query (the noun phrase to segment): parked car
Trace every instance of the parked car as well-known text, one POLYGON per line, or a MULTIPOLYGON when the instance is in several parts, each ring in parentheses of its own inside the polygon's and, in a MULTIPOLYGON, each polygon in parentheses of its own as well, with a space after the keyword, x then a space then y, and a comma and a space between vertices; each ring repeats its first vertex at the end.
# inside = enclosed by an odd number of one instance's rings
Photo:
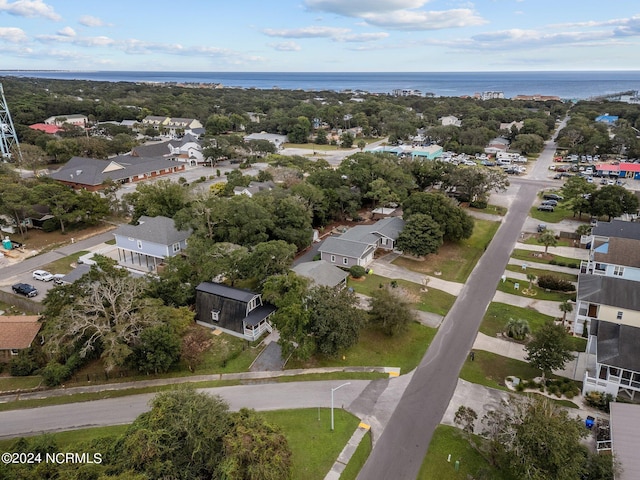
POLYGON ((34 279, 47 282, 54 280, 54 276, 49 272, 44 270, 35 270, 32 275, 33 279, 34 279))
POLYGON ((561 196, 553 193, 548 193, 543 195, 543 199, 546 200, 552 200, 561 201, 565 198, 561 196))
POLYGON ((537 207, 537 210, 541 211, 545 211, 552 212, 554 211, 554 207, 555 206, 542 204, 537 207))
POLYGON ((29 284, 21 283, 12 285, 12 289, 14 293, 23 295, 30 298, 37 296, 38 292, 36 288, 29 284))
POLYGON ((541 203, 542 205, 546 205, 557 206, 558 202, 555 200, 546 200, 541 203))
POLYGON ((547 229, 547 225, 545 224, 538 224, 537 228, 537 232, 540 233, 542 233, 546 231, 547 229))

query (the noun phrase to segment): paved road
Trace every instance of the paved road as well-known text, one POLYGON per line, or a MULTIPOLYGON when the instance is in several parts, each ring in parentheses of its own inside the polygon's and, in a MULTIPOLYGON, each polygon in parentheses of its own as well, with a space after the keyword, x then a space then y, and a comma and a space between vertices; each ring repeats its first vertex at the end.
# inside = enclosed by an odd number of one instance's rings
MULTIPOLYGON (((97 426, 112 425, 131 423, 137 416, 149 409, 149 402, 156 394, 145 394, 117 398, 29 409, 0 412, 0 439, 97 426)), ((238 410, 243 407, 259 410, 273 410, 324 407, 331 407, 331 389, 345 383, 344 379, 330 381, 278 383, 212 388, 200 390, 212 394, 218 394, 228 402, 232 410, 238 410)), ((351 380, 349 385, 345 386, 334 392, 334 408, 346 407, 358 397, 371 381, 367 380, 351 380)))
POLYGON ((483 256, 475 268, 440 328, 427 352, 414 373, 391 418, 358 477, 363 480, 416 479, 435 429, 440 423, 454 393, 460 370, 472 346, 484 314, 495 293, 496 285, 504 271, 513 248, 540 186, 537 180, 544 180, 548 166, 552 162, 555 146, 554 142, 549 142, 532 170, 529 182, 519 182, 520 187, 503 222, 483 256))

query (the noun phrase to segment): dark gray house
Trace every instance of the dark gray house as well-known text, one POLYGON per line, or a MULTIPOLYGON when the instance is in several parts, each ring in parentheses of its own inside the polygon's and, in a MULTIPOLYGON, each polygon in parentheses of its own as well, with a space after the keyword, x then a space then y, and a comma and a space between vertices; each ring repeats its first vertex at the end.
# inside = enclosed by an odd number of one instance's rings
POLYGON ((196 287, 196 321, 202 325, 218 329, 239 337, 252 341, 256 340, 265 332, 272 332, 272 327, 268 318, 276 311, 276 307, 262 300, 261 295, 250 291, 231 287, 223 284, 211 282, 203 282, 196 287))

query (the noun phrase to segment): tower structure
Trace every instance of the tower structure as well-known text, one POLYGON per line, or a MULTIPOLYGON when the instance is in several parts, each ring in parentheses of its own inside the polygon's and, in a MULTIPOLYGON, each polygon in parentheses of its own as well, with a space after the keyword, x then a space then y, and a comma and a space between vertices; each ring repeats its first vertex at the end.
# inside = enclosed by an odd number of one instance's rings
POLYGON ((22 157, 17 136, 14 127, 1 83, 0 84, 0 152, 2 156, 2 161, 9 161, 12 157, 12 152, 17 154, 19 158, 13 160, 21 162, 22 157))

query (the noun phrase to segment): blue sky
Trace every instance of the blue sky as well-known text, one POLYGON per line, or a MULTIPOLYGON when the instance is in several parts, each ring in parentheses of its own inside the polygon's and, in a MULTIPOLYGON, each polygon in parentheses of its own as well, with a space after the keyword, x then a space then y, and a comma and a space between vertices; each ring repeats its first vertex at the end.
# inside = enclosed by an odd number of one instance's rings
POLYGON ((173 71, 324 71, 329 72, 408 71, 632 70, 640 70, 640 6, 636 0, 478 0, 474 2, 450 0, 192 0, 188 2, 135 0, 0 0, 0 69, 128 70, 173 71))

